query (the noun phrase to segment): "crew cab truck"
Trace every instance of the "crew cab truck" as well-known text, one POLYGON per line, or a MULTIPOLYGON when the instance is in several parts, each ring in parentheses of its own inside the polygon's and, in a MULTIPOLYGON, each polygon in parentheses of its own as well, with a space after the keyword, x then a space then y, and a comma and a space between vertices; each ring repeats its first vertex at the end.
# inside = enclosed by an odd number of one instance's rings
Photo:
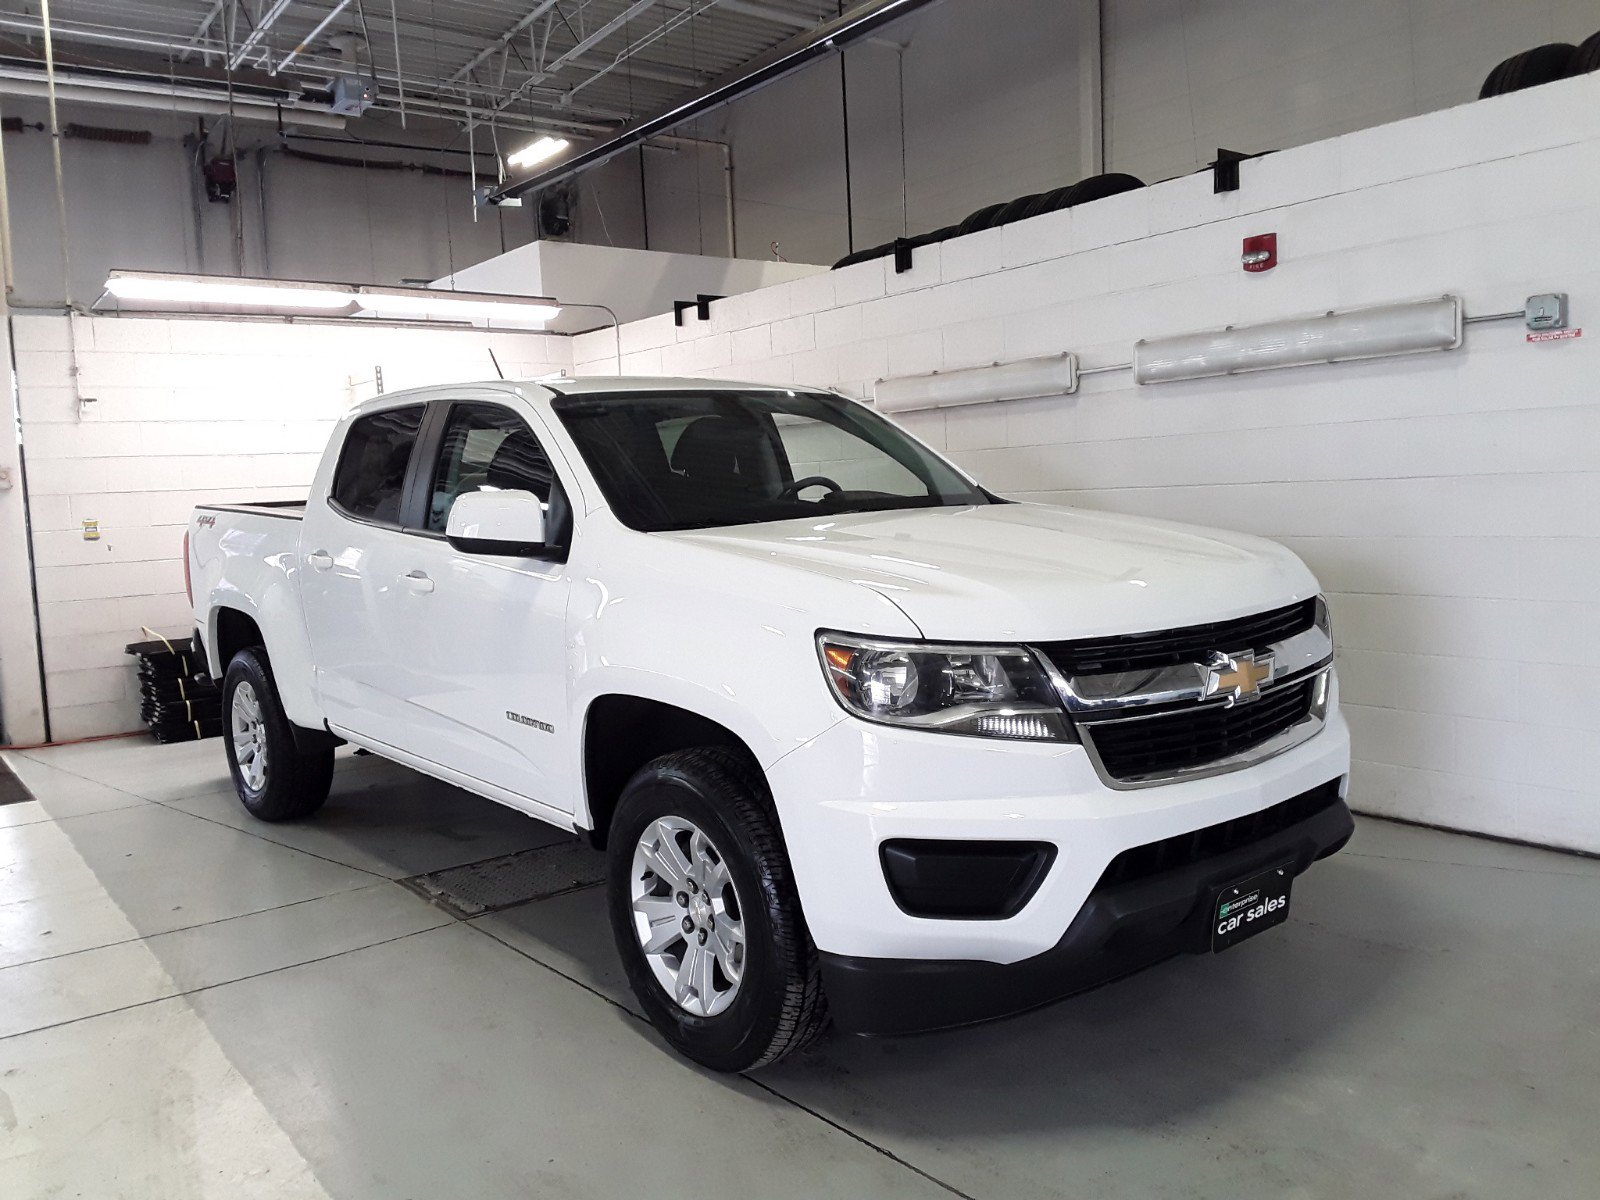
POLYGON ((1181 953, 1221 950, 1288 917, 1292 878, 1348 840, 1348 732, 1338 711, 1329 616, 1311 572, 1289 551, 1257 537, 1002 498, 861 402, 821 390, 676 379, 555 380, 431 388, 370 399, 340 420, 304 505, 201 506, 186 548, 198 637, 223 690, 224 750, 242 804, 265 821, 305 818, 327 798, 336 743, 345 741, 592 839, 607 852, 609 914, 619 952, 644 1011, 673 1047, 710 1068, 743 1071, 799 1049, 831 1021, 848 1032, 899 1033, 952 1027, 1037 1006, 1181 953))

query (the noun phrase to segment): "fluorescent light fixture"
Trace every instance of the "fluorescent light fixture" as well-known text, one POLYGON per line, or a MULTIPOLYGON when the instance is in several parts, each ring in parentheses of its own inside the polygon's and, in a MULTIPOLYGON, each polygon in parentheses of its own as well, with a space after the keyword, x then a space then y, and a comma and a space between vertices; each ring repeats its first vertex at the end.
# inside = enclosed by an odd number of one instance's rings
POLYGON ((354 298, 363 312, 379 317, 396 317, 490 322, 541 327, 561 311, 559 303, 549 298, 487 293, 460 292, 431 289, 363 286, 354 298))
POLYGON ((1070 352, 1056 355, 982 367, 876 381, 873 400, 880 410, 891 412, 970 405, 998 401, 1073 394, 1077 388, 1078 357, 1070 352))
POLYGON ((316 282, 215 276, 136 272, 117 270, 110 273, 105 286, 106 291, 120 301, 216 305, 222 307, 309 310, 323 311, 349 308, 356 300, 355 289, 346 285, 316 282))
POLYGON ((507 160, 507 165, 514 168, 531 168, 556 156, 569 147, 570 143, 568 139, 543 136, 509 156, 507 160))
POLYGON ((1453 349, 1462 343, 1462 305, 1458 296, 1442 297, 1325 313, 1314 316, 1138 341, 1134 349, 1134 376, 1137 383, 1146 384, 1220 376, 1285 367, 1374 358, 1453 349))

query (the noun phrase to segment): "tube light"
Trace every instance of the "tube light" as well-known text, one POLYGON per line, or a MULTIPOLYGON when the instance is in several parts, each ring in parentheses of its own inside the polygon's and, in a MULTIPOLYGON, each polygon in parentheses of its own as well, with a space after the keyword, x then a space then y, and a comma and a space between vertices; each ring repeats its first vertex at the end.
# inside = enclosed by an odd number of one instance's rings
POLYGON ((1056 355, 968 369, 876 381, 873 399, 878 409, 889 412, 958 406, 1008 400, 1073 394, 1077 389, 1077 357, 1070 352, 1056 355))
POLYGON ((487 293, 454 292, 429 289, 362 286, 355 298, 361 310, 374 316, 488 321, 541 327, 561 311, 560 305, 550 298, 487 293))
POLYGON ((1321 315, 1138 341, 1134 349, 1134 376, 1137 383, 1146 384, 1220 376, 1277 368, 1455 349, 1462 341, 1462 305, 1458 296, 1443 297, 1325 313, 1321 315))
POLYGON ((316 282, 234 277, 111 271, 104 290, 119 300, 160 303, 205 304, 233 307, 316 310, 347 309, 356 299, 355 289, 346 285, 316 282))
POLYGON ((544 136, 515 152, 507 158, 507 165, 514 168, 531 168, 554 157, 567 149, 570 144, 569 139, 544 136))

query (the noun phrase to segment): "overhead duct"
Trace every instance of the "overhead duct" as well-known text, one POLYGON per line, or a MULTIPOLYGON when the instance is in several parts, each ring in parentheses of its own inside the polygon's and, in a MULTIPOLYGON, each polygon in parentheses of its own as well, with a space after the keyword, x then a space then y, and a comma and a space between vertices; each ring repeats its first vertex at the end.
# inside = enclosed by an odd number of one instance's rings
MULTIPOLYGON (((342 130, 347 126, 343 117, 324 111, 238 97, 232 102, 197 90, 57 72, 56 96, 59 101, 100 104, 126 108, 211 116, 234 115, 237 119, 288 123, 307 128, 342 130)), ((41 98, 48 96, 48 85, 42 75, 9 66, 0 67, 0 95, 41 98)))
POLYGON ((716 109, 865 38, 890 23, 930 5, 937 0, 867 0, 830 21, 776 47, 661 114, 630 125, 578 155, 537 174, 505 184, 488 195, 489 203, 498 203, 540 190, 598 165, 655 136, 716 109))

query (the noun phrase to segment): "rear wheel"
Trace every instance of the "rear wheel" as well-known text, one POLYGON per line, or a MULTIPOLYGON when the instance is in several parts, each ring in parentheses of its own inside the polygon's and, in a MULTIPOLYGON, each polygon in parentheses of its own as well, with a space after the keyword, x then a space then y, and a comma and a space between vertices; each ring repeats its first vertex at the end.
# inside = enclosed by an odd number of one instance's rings
POLYGON ((333 774, 333 749, 329 747, 306 751, 297 745, 292 726, 282 708, 265 651, 258 649, 239 650, 226 670, 222 692, 225 746, 233 783, 240 800, 251 814, 264 821, 281 821, 306 816, 320 808, 327 798, 333 774))
POLYGON ((609 905, 614 935, 631 985, 651 1023, 684 1055, 714 1070, 737 1071, 768 1064, 809 1044, 827 1024, 817 954, 806 929, 770 798, 759 773, 725 750, 706 748, 671 753, 649 763, 634 776, 621 796, 608 841, 609 905))

